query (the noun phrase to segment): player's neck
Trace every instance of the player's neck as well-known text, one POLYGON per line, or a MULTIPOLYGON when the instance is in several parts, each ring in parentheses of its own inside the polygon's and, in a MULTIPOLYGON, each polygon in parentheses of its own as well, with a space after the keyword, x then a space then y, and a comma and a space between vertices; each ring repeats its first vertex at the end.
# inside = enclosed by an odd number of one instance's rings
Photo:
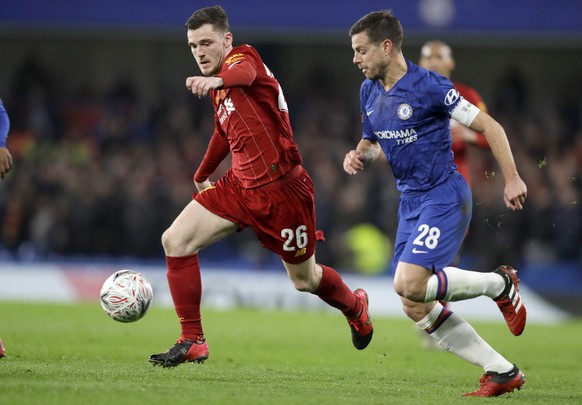
POLYGON ((218 74, 222 68, 222 65, 223 67, 225 61, 228 57, 232 51, 234 47, 231 45, 230 47, 226 48, 219 65, 221 68, 218 69, 220 70, 214 73, 214 74, 218 74))
POLYGON ((387 92, 389 90, 408 72, 408 67, 406 61, 401 53, 390 63, 383 79, 379 79, 387 92))

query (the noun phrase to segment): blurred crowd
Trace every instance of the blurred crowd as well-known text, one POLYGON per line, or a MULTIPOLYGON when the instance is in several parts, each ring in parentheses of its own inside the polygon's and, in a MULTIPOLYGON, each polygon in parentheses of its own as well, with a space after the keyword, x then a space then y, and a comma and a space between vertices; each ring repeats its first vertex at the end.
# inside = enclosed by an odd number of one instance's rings
MULTIPOLYGON (((190 199, 194 188, 192 176, 202 158, 214 126, 210 100, 199 100, 187 93, 159 94, 154 103, 146 102, 133 82, 121 79, 109 89, 96 89, 89 85, 65 92, 40 63, 29 60, 14 74, 8 94, 1 95, 12 122, 8 145, 14 157, 14 169, 0 185, 0 260, 65 260, 83 258, 110 260, 129 259, 163 261, 160 235, 190 199)), ((479 269, 487 271, 501 263, 517 265, 525 261, 552 262, 559 259, 577 261, 582 265, 582 99, 563 94, 548 98, 548 105, 534 106, 528 103, 527 85, 517 74, 503 79, 493 100, 486 100, 492 115, 506 128, 521 175, 530 189, 525 211, 513 214, 504 207, 501 176, 489 151, 475 149, 469 152, 474 198, 473 221, 463 254, 479 269)), ((398 194, 387 162, 375 163, 367 172, 351 178, 342 171, 343 155, 358 142, 360 135, 357 88, 350 99, 333 91, 333 86, 311 86, 289 102, 296 140, 316 188, 317 221, 327 240, 317 246, 318 261, 346 270, 377 272, 388 271, 397 221, 396 209, 398 194)), ((250 229, 217 243, 201 254, 201 259, 233 266, 268 268, 279 261, 259 245, 250 229)), ((228 157, 212 181, 230 166, 228 157)))

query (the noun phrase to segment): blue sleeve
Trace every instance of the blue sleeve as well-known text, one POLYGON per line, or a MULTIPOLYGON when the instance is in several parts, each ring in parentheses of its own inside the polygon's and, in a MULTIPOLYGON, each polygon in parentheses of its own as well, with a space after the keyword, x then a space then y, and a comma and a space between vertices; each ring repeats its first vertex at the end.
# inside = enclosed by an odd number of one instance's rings
POLYGON ((450 115, 462 98, 450 80, 446 78, 441 76, 437 76, 436 85, 437 83, 437 100, 444 113, 450 115))
POLYGON ((364 81, 360 88, 360 104, 362 128, 362 139, 368 140, 374 142, 378 141, 374 133, 370 121, 366 112, 365 106, 367 101, 369 90, 369 81, 364 81))
POLYGON ((0 147, 6 147, 6 142, 10 126, 10 123, 8 115, 0 99, 0 147))

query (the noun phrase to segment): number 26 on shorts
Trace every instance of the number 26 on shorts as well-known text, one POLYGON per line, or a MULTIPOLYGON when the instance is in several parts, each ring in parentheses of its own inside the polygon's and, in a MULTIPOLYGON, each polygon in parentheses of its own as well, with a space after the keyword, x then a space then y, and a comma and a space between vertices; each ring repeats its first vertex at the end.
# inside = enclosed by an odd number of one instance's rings
POLYGON ((295 229, 286 228, 281 230, 281 237, 285 239, 285 243, 283 245, 283 250, 289 252, 305 249, 308 243, 307 229, 306 225, 301 225, 295 229))

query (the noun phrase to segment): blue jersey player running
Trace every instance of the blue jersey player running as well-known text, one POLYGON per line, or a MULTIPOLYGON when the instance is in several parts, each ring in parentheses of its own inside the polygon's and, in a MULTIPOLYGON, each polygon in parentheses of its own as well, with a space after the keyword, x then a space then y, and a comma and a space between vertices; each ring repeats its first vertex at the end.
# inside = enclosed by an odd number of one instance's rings
MULTIPOLYGON (((0 101, 0 179, 4 179, 5 174, 9 172, 12 167, 12 157, 6 146, 6 141, 8 134, 10 126, 10 122, 6 111, 4 107, 1 98, 0 101)), ((3 345, 1 338, 0 340, 0 358, 5 357, 5 349, 3 345)))
POLYGON ((0 179, 4 179, 6 173, 10 171, 12 167, 12 157, 9 151, 6 146, 6 142, 10 126, 10 123, 8 115, 4 107, 1 98, 0 101, 0 179))
POLYGON ((355 175, 383 152, 391 166, 400 193, 399 222, 395 243, 393 266, 395 291, 400 295, 405 314, 449 351, 470 362, 483 368, 485 372, 476 391, 464 394, 468 396, 496 396, 521 388, 526 378, 519 368, 507 360, 486 343, 466 321, 440 304, 437 300, 458 301, 485 295, 496 301, 513 335, 520 335, 525 327, 526 309, 519 294, 517 272, 507 265, 489 273, 469 271, 450 266, 460 248, 471 218, 472 200, 470 190, 454 164, 451 147, 450 118, 486 136, 505 180, 504 196, 505 204, 510 210, 522 210, 528 190, 517 172, 507 137, 502 127, 492 118, 462 98, 448 79, 405 60, 402 53, 403 31, 399 20, 387 10, 366 14, 351 27, 350 33, 354 54, 353 61, 366 77, 360 89, 363 136, 357 147, 346 154, 343 167, 348 174, 355 175))

